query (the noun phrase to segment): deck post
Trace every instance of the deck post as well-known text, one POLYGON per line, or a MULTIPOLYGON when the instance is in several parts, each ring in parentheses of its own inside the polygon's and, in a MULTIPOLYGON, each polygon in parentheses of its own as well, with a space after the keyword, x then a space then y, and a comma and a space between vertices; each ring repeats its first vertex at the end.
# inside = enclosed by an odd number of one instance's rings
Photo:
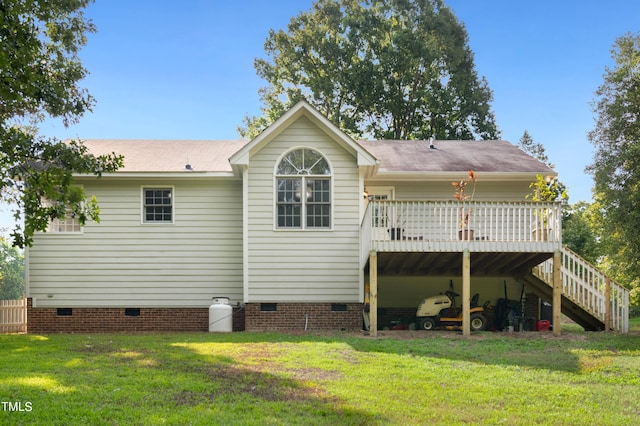
POLYGON ((470 265, 470 253, 468 249, 463 250, 462 269, 462 319, 463 317, 462 326, 463 336, 470 336, 470 265))
POLYGON ((607 332, 611 331, 612 314, 611 297, 611 281, 610 277, 606 276, 605 281, 605 295, 604 299, 605 304, 604 309, 605 307, 605 321, 604 325, 605 327, 605 331, 607 332))
POLYGON ((378 280, 377 267, 378 269, 377 260, 377 252, 372 250, 369 254, 370 258, 369 264, 370 284, 370 293, 369 297, 370 311, 370 336, 375 337, 377 336, 378 319, 377 318, 377 294, 378 280))
POLYGON ((561 251, 555 250, 553 258, 553 302, 552 306, 553 314, 553 335, 557 337, 561 336, 561 303, 562 291, 561 268, 561 251))

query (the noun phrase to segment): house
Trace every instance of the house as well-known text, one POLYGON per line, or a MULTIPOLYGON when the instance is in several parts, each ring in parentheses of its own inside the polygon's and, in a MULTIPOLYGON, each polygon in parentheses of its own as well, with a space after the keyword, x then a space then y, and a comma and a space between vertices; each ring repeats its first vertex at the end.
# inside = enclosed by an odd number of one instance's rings
POLYGON ((47 232, 36 235, 27 255, 28 329, 32 333, 171 330, 208 331, 213 298, 228 297, 233 311, 233 330, 279 330, 360 329, 370 321, 372 334, 401 316, 409 324, 421 298, 451 290, 460 293, 467 333, 470 293, 477 293, 492 306, 511 298, 524 305, 519 317, 538 321, 544 301, 553 303, 553 318, 559 323, 561 310, 589 329, 613 329, 624 331, 628 324, 628 293, 562 246, 559 204, 530 202, 524 198, 537 175, 555 175, 550 168, 505 141, 354 141, 307 103, 300 102, 252 141, 88 140, 85 145, 95 154, 115 152, 124 155, 124 168, 101 178, 77 175, 77 183, 100 201, 101 221, 80 227, 73 218, 52 222, 47 232), (474 200, 454 201, 451 182, 465 178, 469 170, 474 170, 478 179, 474 200), (544 231, 536 227, 544 216, 544 231))

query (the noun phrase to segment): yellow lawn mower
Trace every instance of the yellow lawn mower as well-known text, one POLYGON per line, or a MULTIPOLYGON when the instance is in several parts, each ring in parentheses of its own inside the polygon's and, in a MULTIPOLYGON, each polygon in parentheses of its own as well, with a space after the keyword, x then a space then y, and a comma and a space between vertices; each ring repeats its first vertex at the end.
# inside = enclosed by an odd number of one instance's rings
MULTIPOLYGON (((422 330, 433 330, 437 328, 443 328, 453 330, 461 330, 462 326, 462 309, 455 306, 455 298, 460 295, 450 290, 443 294, 426 298, 419 304, 416 314, 417 325, 417 329, 422 330)), ((485 302, 485 306, 478 306, 479 294, 477 293, 471 298, 470 321, 470 327, 471 331, 481 331, 486 329, 487 325, 487 320, 484 314, 486 306, 488 308, 489 301, 485 302)))

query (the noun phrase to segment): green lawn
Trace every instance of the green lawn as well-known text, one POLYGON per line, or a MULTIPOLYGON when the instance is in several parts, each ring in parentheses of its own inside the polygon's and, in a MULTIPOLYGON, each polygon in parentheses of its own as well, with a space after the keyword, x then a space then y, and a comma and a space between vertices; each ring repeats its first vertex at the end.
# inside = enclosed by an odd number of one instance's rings
POLYGON ((0 335, 0 424, 97 425, 168 424, 290 424, 301 425, 444 424, 479 424, 636 425, 640 416, 640 334, 621 335, 583 332, 568 326, 560 339, 545 333, 478 333, 467 339, 454 332, 383 332, 375 339, 361 333, 307 334, 240 333, 226 334, 202 334, 0 335))

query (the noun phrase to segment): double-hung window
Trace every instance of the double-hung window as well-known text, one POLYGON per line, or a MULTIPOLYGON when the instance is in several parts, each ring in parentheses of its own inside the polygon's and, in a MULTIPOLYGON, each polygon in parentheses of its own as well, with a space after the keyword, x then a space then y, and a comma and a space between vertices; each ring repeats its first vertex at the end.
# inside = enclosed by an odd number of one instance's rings
POLYGON ((304 148, 289 152, 280 161, 276 169, 276 192, 277 228, 284 229, 288 228, 307 229, 331 229, 331 172, 329 164, 323 155, 312 149, 304 148))
POLYGON ((143 205, 143 223, 173 223, 174 217, 173 209, 174 205, 173 198, 173 188, 165 187, 146 187, 142 189, 143 205))
POLYGON ((51 219, 48 225, 46 232, 53 233, 78 233, 82 232, 82 228, 77 217, 71 216, 71 212, 67 212, 68 216, 64 218, 51 219))
MULTIPOLYGON (((64 213, 66 217, 51 218, 46 229, 46 233, 56 233, 60 234, 77 233, 82 233, 82 227, 78 217, 74 215, 70 208, 67 208, 64 213)), ((52 208, 57 204, 55 202, 48 200, 42 200, 42 206, 52 208)))

